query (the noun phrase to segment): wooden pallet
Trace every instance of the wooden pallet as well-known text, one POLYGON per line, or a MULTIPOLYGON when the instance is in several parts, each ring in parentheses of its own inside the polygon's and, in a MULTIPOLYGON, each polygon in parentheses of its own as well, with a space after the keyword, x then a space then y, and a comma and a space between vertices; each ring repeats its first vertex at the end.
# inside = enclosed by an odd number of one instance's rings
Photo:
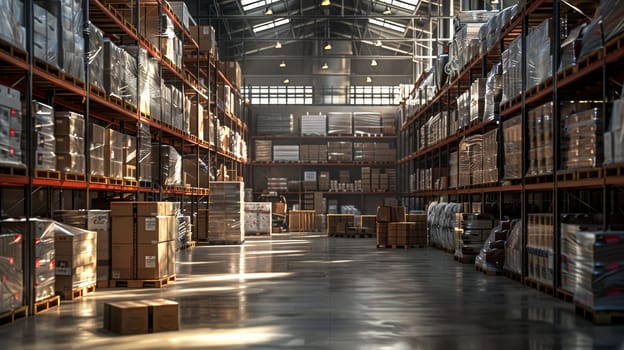
POLYGON ((0 39, 0 51, 5 53, 12 57, 14 57, 25 62, 28 60, 28 56, 27 52, 20 48, 16 47, 12 44, 0 39))
POLYGON ((588 179, 592 179, 601 178, 603 174, 602 172, 602 168, 590 168, 592 169, 588 169, 578 170, 574 172, 575 176, 575 180, 578 181, 588 179))
POLYGON ((65 181, 84 182, 85 182, 85 175, 83 174, 70 173, 64 172, 63 175, 63 180, 65 181))
POLYGON ((150 280, 113 280, 109 281, 110 288, 162 288, 175 281, 177 276, 174 274, 160 279, 150 280))
POLYGON ((348 233, 344 234, 334 234, 330 236, 332 237, 345 238, 375 238, 376 236, 376 234, 370 233, 348 233))
POLYGON ((494 271, 486 269, 476 264, 475 265, 475 270, 484 274, 488 276, 495 276, 504 274, 501 272, 503 271, 496 270, 494 271))
POLYGON ((51 170, 39 170, 35 169, 35 177, 38 178, 44 179, 59 180, 61 179, 61 174, 59 171, 51 170))
POLYGON ((96 284, 85 287, 72 290, 71 294, 67 295, 61 295, 61 299, 64 300, 72 300, 94 293, 96 290, 96 284))
POLYGON ((91 84, 90 85, 90 94, 98 96, 104 99, 106 99, 107 94, 106 93, 105 91, 98 87, 91 84))
POLYGON ((196 241, 192 241, 188 242, 182 246, 176 249, 179 250, 191 249, 194 248, 196 245, 196 241))
POLYGON ((96 175, 91 175, 90 178, 90 182, 93 183, 104 184, 108 184, 108 178, 104 176, 96 175))
POLYGON ((134 179, 123 179, 123 186, 130 187, 137 187, 138 185, 138 181, 134 179))
POLYGON ((400 249, 419 248, 424 248, 427 246, 425 245, 384 245, 378 244, 377 247, 379 249, 400 249))
POLYGON ((454 255, 454 260, 460 263, 465 264, 474 264, 475 260, 475 256, 468 256, 458 257, 454 255))
POLYGON ((209 240, 202 243, 204 243, 210 245, 240 245, 244 244, 245 241, 243 239, 242 241, 236 240, 209 240))
POLYGON ((505 270, 503 270, 503 275, 508 278, 518 282, 522 282, 522 277, 521 275, 511 271, 505 270))
POLYGON ((1 175, 20 176, 26 176, 26 168, 18 165, 13 166, 13 165, 4 164, 0 164, 0 173, 1 175))
POLYGON ((115 178, 108 178, 108 184, 113 185, 119 186, 123 186, 124 182, 124 180, 123 179, 115 178))
POLYGON ((575 310, 576 314, 586 319, 591 321, 597 325, 609 325, 617 323, 624 323, 624 311, 607 311, 593 310, 586 306, 579 303, 575 303, 575 310))
POLYGON ((573 295, 572 293, 562 289, 557 289, 556 292, 556 297, 561 300, 567 302, 573 302, 573 295))
POLYGON ((84 90, 85 88, 85 82, 69 74, 65 73, 61 75, 61 78, 67 82, 72 84, 77 87, 84 90))
POLYGON ((42 60, 38 58, 34 58, 33 65, 37 68, 49 74, 58 78, 62 78, 62 73, 60 69, 56 66, 42 60))
POLYGON ((544 293, 552 295, 554 294, 554 289, 553 287, 538 281, 528 278, 524 278, 524 283, 525 285, 538 290, 544 293))
POLYGON ((139 187, 144 188, 152 188, 152 182, 150 181, 141 180, 140 182, 139 180, 139 187))
POLYGON ((624 176, 624 165, 619 164, 616 164, 612 165, 607 165, 604 170, 605 170, 605 176, 608 177, 615 177, 624 176))
POLYGON ((49 298, 35 303, 32 311, 32 315, 36 315, 55 308, 60 306, 60 297, 58 296, 54 296, 49 298))
POLYGON ((532 175, 534 176, 529 176, 525 177, 525 180, 526 184, 533 184, 550 183, 554 180, 552 175, 532 175))
POLYGON ((1 314, 0 315, 0 326, 12 323, 20 319, 25 318, 28 316, 28 306, 23 306, 19 307, 14 310, 5 312, 1 314))

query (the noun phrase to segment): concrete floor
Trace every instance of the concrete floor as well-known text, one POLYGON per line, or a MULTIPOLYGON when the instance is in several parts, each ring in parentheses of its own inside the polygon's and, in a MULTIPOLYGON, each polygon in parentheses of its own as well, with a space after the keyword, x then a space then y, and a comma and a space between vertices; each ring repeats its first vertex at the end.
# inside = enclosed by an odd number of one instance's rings
POLYGON ((473 266, 457 264, 450 255, 434 249, 377 250, 373 239, 326 238, 316 235, 295 234, 250 239, 242 246, 202 246, 178 253, 177 282, 163 289, 101 289, 86 298, 64 303, 60 308, 0 328, 0 349, 161 349, 184 348, 207 349, 424 349, 624 349, 624 325, 596 326, 576 316, 572 306, 501 276, 488 276, 475 272, 473 266), (140 299, 158 297, 168 298, 180 302, 181 331, 134 336, 118 336, 102 329, 103 303, 110 301, 140 299))

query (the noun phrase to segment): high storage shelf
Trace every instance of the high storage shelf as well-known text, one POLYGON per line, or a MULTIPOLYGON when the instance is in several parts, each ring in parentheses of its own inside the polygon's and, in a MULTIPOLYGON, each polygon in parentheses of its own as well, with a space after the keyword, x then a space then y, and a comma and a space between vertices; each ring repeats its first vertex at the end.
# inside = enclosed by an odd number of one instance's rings
MULTIPOLYGON (((323 161, 257 161, 255 158, 250 162, 254 169, 252 178, 254 196, 258 196, 264 192, 262 179, 277 178, 288 178, 288 182, 301 181, 301 191, 279 191, 279 194, 286 196, 289 204, 296 203, 302 205, 302 201, 305 196, 313 192, 322 193, 327 200, 337 200, 339 205, 353 205, 363 213, 373 213, 377 206, 383 204, 384 198, 396 198, 399 192, 393 190, 381 191, 352 190, 348 188, 344 190, 309 190, 304 183, 305 172, 315 172, 317 176, 317 187, 319 172, 328 172, 333 180, 339 178, 339 172, 348 171, 353 183, 353 178, 361 180, 360 175, 361 168, 366 167, 384 172, 391 168, 395 172, 397 161, 328 160, 323 161)), ((279 134, 277 135, 251 135, 251 143, 255 149, 255 140, 272 141, 272 145, 325 145, 329 142, 373 143, 382 143, 394 147, 398 136, 377 134, 363 135, 313 135, 279 134)))
MULTIPOLYGON (((56 67, 34 57, 29 57, 29 53, 0 39, 0 61, 4 62, 1 69, 0 83, 14 87, 21 91, 24 101, 26 96, 83 114, 131 135, 136 134, 138 122, 148 124, 152 131, 153 142, 178 146, 184 153, 207 153, 211 162, 227 162, 229 168, 233 168, 242 174, 242 166, 246 161, 199 138, 140 111, 137 106, 132 105, 113 95, 109 95, 94 85, 86 86, 85 82, 64 73, 56 67), (32 73, 32 83, 23 78, 32 73)), ((136 28, 120 11, 136 4, 123 1, 89 0, 89 21, 104 32, 104 37, 121 38, 125 44, 138 45, 159 62, 163 81, 178 85, 185 95, 190 96, 203 105, 209 105, 217 79, 231 85, 225 76, 217 70, 213 57, 208 70, 200 69, 198 45, 168 4, 163 0, 141 2, 140 8, 134 8, 136 21, 146 8, 156 8, 173 22, 176 32, 182 35, 184 46, 185 65, 195 67, 195 71, 177 66, 161 53, 157 47, 139 33, 136 28), (207 82, 206 86, 202 85, 199 78, 207 82)), ((149 183, 145 187, 139 186, 138 182, 128 184, 127 182, 112 184, 89 181, 90 176, 57 179, 37 176, 35 171, 2 166, 0 181, 1 186, 20 186, 28 184, 53 188, 82 189, 102 191, 154 193, 149 183)), ((206 188, 191 188, 179 186, 160 188, 161 193, 169 195, 206 195, 210 191, 206 188)), ((222 118, 221 123, 246 135, 247 127, 238 117, 227 113, 217 113, 216 108, 213 113, 222 118)), ((30 6, 31 1, 25 0, 25 6, 30 6)), ((28 31, 32 24, 25 23, 28 31)), ((239 99, 241 93, 235 90, 239 99)))
MULTIPOLYGON (((563 120, 560 103, 566 101, 592 101, 600 110, 599 115, 602 131, 606 131, 610 117, 610 102, 619 97, 624 76, 621 67, 624 62, 624 32, 603 44, 601 48, 578 59, 575 65, 561 68, 559 64, 561 41, 559 23, 569 23, 571 28, 586 19, 568 4, 560 1, 529 0, 522 2, 517 15, 502 30, 498 45, 484 54, 478 55, 444 86, 440 87, 433 98, 413 113, 405 113, 399 139, 400 196, 403 202, 412 208, 421 209, 433 201, 475 203, 479 209, 499 219, 507 217, 523 220, 522 235, 523 266, 521 279, 530 282, 527 259, 527 219, 533 214, 547 214, 553 218, 552 240, 554 269, 550 288, 541 289, 558 295, 562 292, 562 256, 561 227, 564 213, 587 213, 597 226, 606 229, 621 229, 624 223, 621 218, 624 199, 621 189, 624 184, 624 163, 603 164, 600 160, 594 167, 564 169, 562 155, 564 142, 561 127, 563 120), (547 19, 552 19, 555 28, 551 30, 552 46, 557 49, 550 59, 553 75, 535 86, 526 88, 527 59, 525 50, 521 61, 523 92, 501 104, 499 116, 493 120, 485 121, 479 118, 460 130, 451 130, 447 122, 447 134, 435 143, 419 148, 419 128, 438 113, 457 109, 457 97, 469 88, 476 78, 485 78, 495 64, 501 60, 501 54, 515 38, 520 39, 525 49, 529 32, 547 19), (498 129, 497 181, 486 184, 449 187, 445 185, 411 192, 408 175, 420 169, 432 169, 449 176, 449 161, 451 154, 458 151, 462 140, 473 135, 483 134, 498 129), (527 174, 530 164, 529 149, 530 145, 528 116, 531 110, 553 101, 553 172, 537 175, 527 174), (502 138, 505 123, 518 115, 521 119, 521 141, 522 163, 519 179, 506 179, 503 174, 505 161, 502 138)), ((568 2, 589 16, 593 15, 601 2, 581 0, 568 2)), ((404 99, 403 109, 408 110, 404 99)), ((424 74, 420 81, 428 78, 424 74)))

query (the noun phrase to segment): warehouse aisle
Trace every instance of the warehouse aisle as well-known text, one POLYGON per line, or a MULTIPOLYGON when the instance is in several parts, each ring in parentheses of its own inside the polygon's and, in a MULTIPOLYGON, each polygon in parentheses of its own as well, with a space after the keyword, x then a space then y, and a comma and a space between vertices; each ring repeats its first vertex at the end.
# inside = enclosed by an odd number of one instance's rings
POLYGON ((175 348, 224 349, 426 349, 555 349, 624 348, 624 325, 597 327, 575 316, 571 306, 503 277, 489 277, 476 272, 471 266, 456 264, 450 255, 434 249, 376 250, 372 239, 329 238, 302 234, 249 239, 243 246, 201 246, 178 254, 178 282, 164 289, 100 290, 88 298, 64 303, 61 308, 0 328, 0 344, 3 349, 111 349, 171 349, 175 348), (175 332, 130 336, 117 336, 102 329, 103 302, 142 299, 167 297, 180 303, 181 331, 175 332))

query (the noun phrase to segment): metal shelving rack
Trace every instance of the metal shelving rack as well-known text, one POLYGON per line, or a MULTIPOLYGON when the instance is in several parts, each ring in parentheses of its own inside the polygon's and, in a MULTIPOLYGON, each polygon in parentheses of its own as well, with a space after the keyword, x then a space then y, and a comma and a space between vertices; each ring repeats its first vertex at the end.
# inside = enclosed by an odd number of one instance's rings
MULTIPOLYGON (((485 211, 500 219, 507 217, 523 219, 523 273, 519 278, 523 282, 555 296, 571 300, 571 295, 561 288, 561 232, 561 214, 576 211, 599 215, 603 229, 622 228, 622 215, 624 176, 624 164, 601 165, 588 169, 561 170, 560 148, 561 144, 559 102, 564 101, 599 101, 602 105, 602 124, 606 127, 609 116, 607 105, 622 88, 618 83, 624 80, 620 67, 624 61, 624 33, 605 43, 603 48, 589 54, 577 61, 576 65, 559 70, 559 51, 555 49, 552 55, 552 77, 529 90, 523 77, 523 93, 501 105, 499 119, 490 121, 479 121, 463 130, 449 132, 447 137, 428 147, 417 150, 419 128, 432 116, 441 111, 449 111, 456 108, 456 97, 469 87, 474 78, 483 77, 500 58, 501 52, 519 35, 524 48, 529 30, 550 17, 556 25, 566 18, 571 22, 584 17, 562 1, 527 0, 519 10, 518 15, 503 29, 499 46, 473 59, 459 74, 440 90, 430 102, 404 120, 399 139, 399 190, 404 204, 411 208, 423 209, 430 201, 480 202, 485 211), (504 122, 517 115, 522 115, 523 170, 521 179, 503 182, 500 174, 498 183, 413 192, 409 192, 409 180, 405 176, 420 168, 447 167, 449 154, 458 149, 459 143, 464 137, 499 129, 499 173, 502 168, 501 136, 504 122), (553 249, 554 275, 551 288, 528 278, 527 255, 527 219, 529 213, 543 213, 552 215, 554 219, 553 249), (528 111, 548 101, 554 101, 553 132, 554 174, 527 176, 529 152, 528 111)), ((570 3, 589 15, 593 14, 599 3, 591 1, 575 0, 570 3)), ((552 46, 559 49, 561 42, 560 26, 554 25, 552 46)), ((526 78, 527 62, 523 51, 522 76, 526 78)), ((426 77, 424 74, 414 86, 426 77)))
MULTIPOLYGON (((138 107, 130 104, 115 96, 109 95, 90 83, 88 64, 89 42, 89 21, 102 30, 104 35, 124 44, 137 45, 146 50, 149 56, 158 61, 163 80, 176 85, 188 96, 192 96, 208 107, 213 101, 214 86, 218 78, 230 85, 223 73, 218 72, 213 58, 205 65, 200 61, 199 46, 167 3, 161 0, 144 1, 82 0, 85 44, 85 82, 62 72, 58 67, 48 64, 33 57, 33 0, 24 0, 24 24, 26 28, 26 51, 0 40, 1 83, 21 90, 23 101, 37 100, 83 114, 87 124, 91 118, 130 135, 137 133, 139 122, 150 126, 153 141, 174 146, 185 154, 192 153, 199 157, 201 153, 218 162, 226 162, 241 173, 246 160, 224 151, 220 150, 199 138, 140 111, 138 107), (161 54, 159 48, 140 34, 141 17, 146 8, 158 8, 159 15, 169 17, 183 41, 185 61, 195 60, 195 71, 179 67, 161 54), (132 13, 132 18, 124 17, 119 9, 124 9, 132 13), (204 85, 200 84, 200 77, 208 83, 204 85)), ((173 187, 156 187, 151 183, 99 183, 91 181, 89 174, 89 134, 85 131, 85 152, 87 168, 84 175, 69 179, 60 174, 59 178, 46 178, 36 176, 32 154, 34 125, 32 121, 24 124, 25 146, 25 168, 0 166, 0 189, 3 195, 18 193, 23 189, 23 211, 12 201, 0 201, 5 216, 22 215, 28 218, 43 214, 50 215, 53 209, 89 209, 94 198, 89 193, 96 193, 99 198, 133 198, 141 200, 173 200, 191 204, 191 211, 208 202, 209 188, 173 187), (35 210, 35 205, 44 206, 35 210), (42 198, 44 203, 37 202, 42 198)), ((31 309, 35 301, 32 293, 34 282, 33 270, 34 242, 27 226, 24 241, 31 244, 24 244, 24 301, 31 309)), ((247 123, 228 113, 223 119, 229 120, 229 124, 246 138, 247 123)), ((32 115, 31 104, 25 103, 26 115, 32 115)))

